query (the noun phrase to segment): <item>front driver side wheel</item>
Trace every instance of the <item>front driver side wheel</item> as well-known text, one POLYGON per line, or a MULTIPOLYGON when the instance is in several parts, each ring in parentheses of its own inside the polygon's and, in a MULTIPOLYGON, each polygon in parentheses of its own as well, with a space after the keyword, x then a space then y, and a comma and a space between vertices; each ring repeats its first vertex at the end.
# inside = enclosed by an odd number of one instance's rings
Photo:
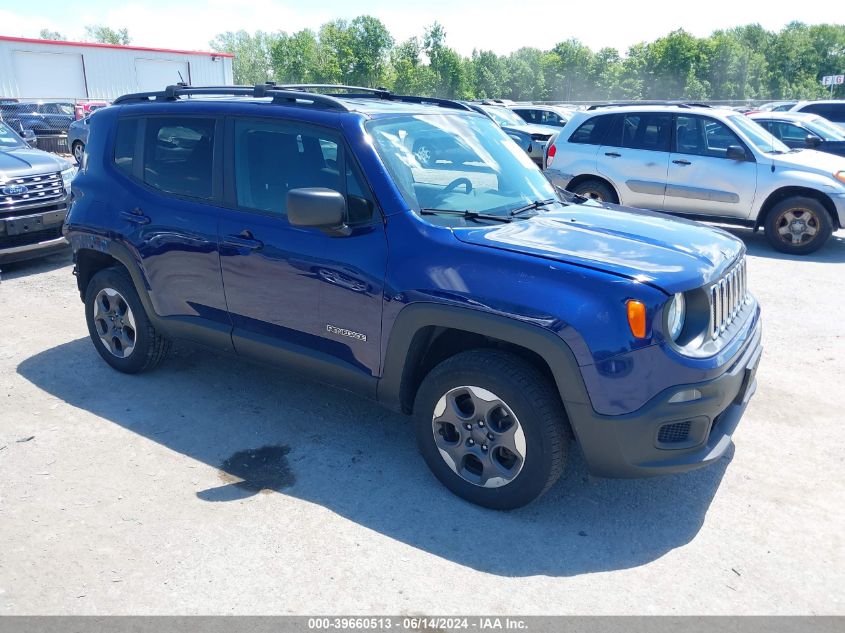
POLYGON ((802 255, 811 253, 819 249, 830 237, 833 231, 832 219, 826 208, 815 198, 800 196, 794 196, 781 201, 772 208, 766 216, 764 230, 768 242, 777 250, 789 254, 802 255))
POLYGON ((98 353, 112 367, 124 373, 139 373, 154 368, 164 359, 170 347, 170 342, 156 331, 146 313, 129 275, 124 269, 115 267, 102 270, 94 275, 88 285, 85 296, 85 315, 90 336, 98 353))

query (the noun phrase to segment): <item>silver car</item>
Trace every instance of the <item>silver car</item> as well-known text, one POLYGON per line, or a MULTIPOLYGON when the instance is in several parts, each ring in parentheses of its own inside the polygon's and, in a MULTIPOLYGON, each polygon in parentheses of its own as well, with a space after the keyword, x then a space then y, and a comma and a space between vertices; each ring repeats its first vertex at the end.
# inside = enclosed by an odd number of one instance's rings
POLYGON ((763 228, 771 245, 784 253, 805 254, 819 249, 828 239, 835 228, 845 227, 845 158, 812 150, 792 150, 746 116, 734 111, 679 105, 641 106, 607 107, 576 113, 548 150, 546 175, 556 184, 577 194, 609 202, 664 211, 700 219, 763 228))

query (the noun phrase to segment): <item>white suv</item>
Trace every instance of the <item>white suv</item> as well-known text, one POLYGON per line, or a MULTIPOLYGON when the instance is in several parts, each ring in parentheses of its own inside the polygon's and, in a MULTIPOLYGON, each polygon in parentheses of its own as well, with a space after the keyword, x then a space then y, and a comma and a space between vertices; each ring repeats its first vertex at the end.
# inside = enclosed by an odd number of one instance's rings
POLYGON ((555 185, 597 200, 680 214, 698 219, 765 228, 766 237, 773 247, 783 252, 798 254, 814 252, 826 242, 835 228, 845 227, 845 158, 810 150, 792 150, 747 117, 734 111, 682 105, 645 105, 607 106, 576 113, 548 149, 546 174, 555 185))

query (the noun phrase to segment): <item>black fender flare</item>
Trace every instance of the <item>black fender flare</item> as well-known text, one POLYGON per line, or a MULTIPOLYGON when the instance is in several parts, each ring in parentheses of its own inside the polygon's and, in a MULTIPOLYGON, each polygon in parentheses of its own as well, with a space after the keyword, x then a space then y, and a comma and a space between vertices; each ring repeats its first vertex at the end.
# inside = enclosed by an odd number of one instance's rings
POLYGON ((413 371, 413 365, 419 357, 413 346, 420 344, 417 334, 431 326, 453 329, 489 337, 529 350, 545 361, 553 377, 565 407, 569 404, 584 404, 591 407, 587 391, 575 356, 567 343, 554 333, 538 325, 525 322, 506 316, 472 309, 433 303, 413 303, 403 308, 395 319, 386 348, 382 374, 377 391, 379 402, 394 410, 407 412, 408 383, 413 371))

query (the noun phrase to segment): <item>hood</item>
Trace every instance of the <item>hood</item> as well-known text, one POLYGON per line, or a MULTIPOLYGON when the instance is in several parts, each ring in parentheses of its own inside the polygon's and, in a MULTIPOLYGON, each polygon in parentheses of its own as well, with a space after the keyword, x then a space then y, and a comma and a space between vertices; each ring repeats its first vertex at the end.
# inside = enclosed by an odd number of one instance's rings
POLYGON ((743 243, 729 233, 694 222, 654 212, 589 201, 582 204, 572 204, 556 211, 543 212, 529 219, 486 227, 453 229, 455 237, 462 242, 532 255, 555 261, 601 270, 655 286, 669 293, 685 291, 699 287, 717 279, 745 250, 743 243))
POLYGON ((0 182, 10 178, 25 175, 33 175, 61 171, 71 166, 68 161, 41 150, 27 147, 16 149, 0 151, 0 182))
POLYGON ((845 158, 834 155, 830 153, 808 149, 801 149, 803 150, 782 154, 771 155, 774 166, 786 169, 791 168, 800 168, 806 170, 811 170, 818 173, 832 178, 835 173, 839 171, 845 171, 845 158))

